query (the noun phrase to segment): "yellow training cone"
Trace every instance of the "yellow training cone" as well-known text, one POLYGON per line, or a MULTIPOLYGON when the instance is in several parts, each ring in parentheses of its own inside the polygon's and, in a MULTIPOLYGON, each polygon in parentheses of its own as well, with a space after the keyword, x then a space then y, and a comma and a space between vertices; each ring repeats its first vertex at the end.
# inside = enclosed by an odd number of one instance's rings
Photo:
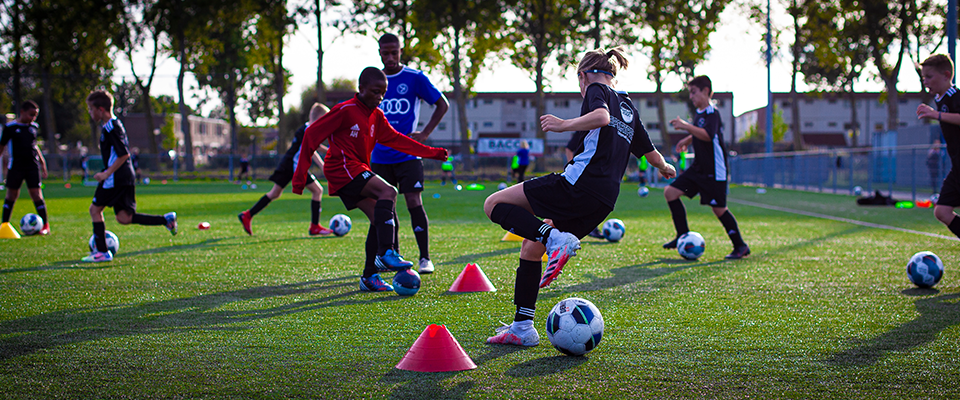
POLYGON ((502 241, 506 241, 521 242, 525 239, 513 233, 508 231, 505 234, 501 240, 502 241))
POLYGON ((19 239, 20 237, 19 233, 11 226, 9 222, 5 222, 0 225, 0 239, 19 239))

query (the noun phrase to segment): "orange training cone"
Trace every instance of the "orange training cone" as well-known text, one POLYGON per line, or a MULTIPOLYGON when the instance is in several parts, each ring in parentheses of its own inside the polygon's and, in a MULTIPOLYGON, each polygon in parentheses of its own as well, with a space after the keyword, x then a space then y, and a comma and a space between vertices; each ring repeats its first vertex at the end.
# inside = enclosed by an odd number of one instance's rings
POLYGON ((507 231, 501 240, 502 241, 508 241, 521 242, 525 239, 524 238, 515 234, 511 232, 507 231))
POLYGON ((422 372, 438 372, 459 371, 475 369, 476 365, 453 336, 449 332, 444 325, 431 324, 421 334, 402 359, 396 366, 397 369, 422 372))
POLYGON ((19 239, 20 237, 19 233, 11 226, 9 222, 5 222, 0 225, 0 239, 19 239))
POLYGON ((497 290, 477 264, 469 263, 463 270, 449 289, 450 292, 491 292, 497 290))

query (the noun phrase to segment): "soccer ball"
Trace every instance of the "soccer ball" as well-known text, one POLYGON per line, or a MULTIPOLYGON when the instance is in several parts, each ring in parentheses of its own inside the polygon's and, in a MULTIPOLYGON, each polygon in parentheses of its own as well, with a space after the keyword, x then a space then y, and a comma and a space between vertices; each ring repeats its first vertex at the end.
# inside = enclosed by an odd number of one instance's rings
MULTIPOLYGON (((118 254, 119 246, 119 239, 113 232, 109 231, 105 231, 106 240, 106 244, 109 251, 114 255, 118 254)), ((92 235, 89 240, 89 247, 91 252, 96 251, 95 235, 92 235)))
POLYGON ((498 184, 498 190, 503 190, 507 188, 509 186, 504 182, 502 182, 498 184))
POLYGON ((638 196, 644 198, 642 197, 647 197, 649 194, 649 189, 645 186, 643 186, 638 189, 638 196))
POLYGON ((27 236, 34 235, 40 232, 43 226, 43 222, 42 218, 37 215, 38 214, 28 213, 21 218, 20 223, 21 230, 23 234, 27 236))
POLYGON ((681 257, 688 260, 696 260, 705 252, 705 240, 699 233, 690 231, 682 235, 678 239, 678 252, 681 257))
POLYGON ((347 234, 350 230, 352 226, 352 222, 349 216, 342 214, 335 214, 330 220, 329 224, 329 228, 333 231, 336 236, 343 236, 347 234))
POLYGON ((625 232, 625 226, 622 220, 618 219, 609 219, 603 224, 601 229, 603 237, 607 240, 611 242, 617 242, 624 236, 625 232))
POLYGON ((419 290, 421 282, 420 275, 415 271, 411 269, 408 269, 397 272, 393 280, 394 291, 401 296, 410 296, 416 294, 419 290))
POLYGON ((932 287, 938 283, 942 277, 944 272, 944 267, 940 258, 932 252, 926 251, 922 251, 913 255, 910 259, 906 267, 908 277, 912 283, 921 288, 928 288, 932 287))
POLYGON ((591 302, 581 298, 572 297, 563 300, 556 304, 548 315, 546 323, 546 330, 548 338, 555 348, 567 355, 583 355, 596 347, 601 340, 604 328, 603 318, 595 305, 591 302))
POLYGON ((861 195, 863 190, 861 186, 856 186, 853 188, 855 196, 859 196, 861 195))
POLYGON ((936 205, 939 199, 939 194, 934 194, 930 196, 930 201, 935 205, 936 205))

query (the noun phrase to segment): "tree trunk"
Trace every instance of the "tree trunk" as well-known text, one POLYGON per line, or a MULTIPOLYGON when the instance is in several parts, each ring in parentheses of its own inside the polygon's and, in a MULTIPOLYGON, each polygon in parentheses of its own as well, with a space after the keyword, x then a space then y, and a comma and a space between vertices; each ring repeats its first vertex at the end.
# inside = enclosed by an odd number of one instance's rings
POLYGON ((238 137, 238 126, 236 116, 236 108, 237 96, 235 86, 235 77, 231 71, 231 79, 229 79, 228 90, 226 94, 226 105, 228 109, 230 121, 230 138, 231 142, 230 155, 230 166, 229 177, 230 181, 234 181, 234 170, 235 166, 232 161, 236 158, 239 144, 238 137))
POLYGON ((457 108, 457 112, 458 124, 460 128, 460 140, 461 138, 460 151, 465 171, 472 171, 471 133, 469 129, 469 124, 466 113, 466 97, 462 83, 461 58, 462 60, 460 43, 461 39, 461 27, 454 26, 454 58, 452 66, 454 96, 457 108))
POLYGON ((668 123, 665 111, 665 98, 662 89, 662 76, 660 71, 654 71, 654 78, 656 85, 655 98, 657 105, 657 113, 661 136, 661 141, 664 155, 668 155, 674 152, 672 141, 669 135, 668 123))
POLYGON ((895 75, 888 76, 884 76, 883 79, 886 87, 887 95, 887 111, 888 115, 887 120, 887 131, 896 131, 899 127, 899 95, 896 87, 897 83, 897 79, 895 75))
POLYGON ((853 147, 857 147, 858 138, 860 131, 857 108, 856 99, 856 94, 853 87, 853 83, 851 82, 849 95, 850 107, 851 111, 850 118, 851 118, 852 142, 853 147))
POLYGON ((601 49, 601 21, 600 17, 602 6, 602 0, 594 0, 592 17, 594 24, 594 45, 595 49, 601 49))
POLYGON ((22 49, 21 42, 23 35, 21 29, 22 25, 20 20, 21 18, 22 1, 16 0, 14 4, 13 28, 14 36, 13 40, 14 50, 14 59, 12 67, 13 71, 13 101, 14 110, 18 112, 22 101, 21 94, 22 90, 21 85, 22 49))
POLYGON ((144 110, 146 120, 147 136, 149 139, 149 146, 151 154, 158 154, 159 152, 153 117, 152 103, 152 99, 149 92, 149 88, 139 84, 142 95, 141 101, 143 101, 145 105, 144 110))
MULTIPOLYGON (((55 134, 56 130, 54 114, 54 110, 52 96, 52 85, 50 73, 50 66, 48 61, 43 58, 43 53, 40 51, 40 65, 42 65, 42 85, 43 89, 42 100, 43 104, 42 108, 43 122, 41 129, 44 135, 48 155, 56 153, 55 134)), ((19 115, 19 109, 16 114, 19 115)))
POLYGON ((279 35, 276 49, 277 52, 274 79, 277 96, 278 116, 278 140, 276 148, 278 161, 285 154, 281 151, 284 144, 290 142, 286 139, 285 124, 285 111, 283 105, 283 99, 285 92, 285 76, 282 64, 283 60, 283 48, 284 26, 278 26, 279 35))
POLYGON ((798 105, 799 97, 796 89, 798 76, 800 69, 800 60, 801 50, 800 43, 797 37, 797 32, 800 32, 799 10, 797 0, 791 0, 791 9, 794 10, 793 15, 793 20, 795 36, 795 40, 791 47, 792 57, 791 94, 790 92, 791 104, 791 129, 793 137, 794 150, 798 151, 803 150, 804 144, 801 130, 799 104, 798 105))
POLYGON ((184 143, 184 158, 186 171, 194 171, 194 164, 192 138, 190 126, 189 115, 185 102, 184 83, 186 68, 186 45, 184 32, 181 30, 178 34, 179 54, 178 59, 180 64, 180 68, 177 81, 177 85, 179 98, 179 110, 181 117, 181 127, 184 143))
POLYGON ((323 55, 324 55, 322 34, 321 11, 321 5, 323 4, 320 0, 316 0, 315 4, 316 8, 316 14, 318 33, 318 52, 317 50, 318 60, 317 77, 316 92, 317 102, 323 104, 327 102, 325 85, 322 78, 323 60, 323 55))

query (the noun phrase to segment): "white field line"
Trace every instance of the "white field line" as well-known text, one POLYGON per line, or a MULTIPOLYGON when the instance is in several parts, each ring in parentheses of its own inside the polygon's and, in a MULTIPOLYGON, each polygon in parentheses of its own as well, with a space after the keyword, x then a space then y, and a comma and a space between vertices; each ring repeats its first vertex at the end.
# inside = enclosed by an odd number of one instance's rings
POLYGON ((848 223, 866 227, 891 230, 948 240, 956 241, 960 240, 960 238, 932 233, 873 223, 866 222, 845 218, 805 211, 792 209, 737 199, 728 198, 729 202, 778 211, 819 218, 848 223))

